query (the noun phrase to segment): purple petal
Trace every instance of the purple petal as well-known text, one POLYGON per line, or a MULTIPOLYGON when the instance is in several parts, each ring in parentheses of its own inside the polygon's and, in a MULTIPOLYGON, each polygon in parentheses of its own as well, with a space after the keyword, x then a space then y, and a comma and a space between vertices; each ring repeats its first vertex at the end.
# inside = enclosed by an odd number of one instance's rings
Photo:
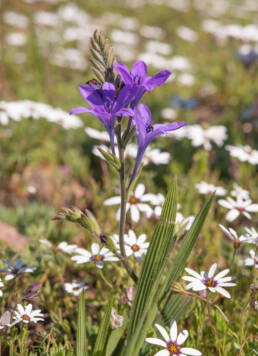
POLYGON ((86 101, 91 105, 103 105, 103 99, 100 94, 98 89, 95 89, 91 87, 84 85, 79 85, 79 89, 81 94, 85 101, 86 101))
POLYGON ((165 71, 161 71, 155 75, 146 82, 147 85, 152 85, 161 86, 168 78, 171 74, 171 72, 167 70, 163 70, 165 71))
POLYGON ((142 120, 146 126, 147 126, 152 123, 153 123, 151 115, 151 112, 147 105, 141 104, 140 104, 138 109, 142 120))
POLYGON ((115 62, 113 66, 120 76, 124 82, 124 83, 128 85, 132 85, 133 84, 133 80, 130 72, 127 66, 120 62, 115 62))
POLYGON ((146 63, 140 60, 137 60, 133 65, 132 70, 132 75, 133 73, 134 77, 138 77, 138 79, 141 79, 140 83, 142 83, 146 80, 147 74, 147 67, 146 63))
POLYGON ((115 97, 116 91, 115 87, 113 83, 105 82, 102 87, 102 93, 104 98, 103 102, 109 101, 113 103, 115 97))
POLYGON ((120 91, 117 98, 113 108, 111 112, 116 113, 127 105, 128 105, 134 96, 132 88, 127 85, 125 85, 120 91))
POLYGON ((89 112, 90 109, 88 109, 84 107, 79 107, 72 109, 69 113, 70 115, 75 114, 79 114, 87 112, 89 112))
POLYGON ((126 108, 119 110, 117 113, 118 116, 128 116, 133 117, 134 115, 134 110, 133 110, 129 108, 126 108))

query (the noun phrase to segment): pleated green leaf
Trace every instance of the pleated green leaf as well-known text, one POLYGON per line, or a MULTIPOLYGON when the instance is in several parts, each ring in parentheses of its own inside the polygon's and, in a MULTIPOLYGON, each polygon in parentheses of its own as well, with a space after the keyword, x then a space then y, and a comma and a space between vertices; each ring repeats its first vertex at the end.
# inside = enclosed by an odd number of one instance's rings
POLYGON ((180 294, 178 293, 171 293, 166 303, 162 312, 162 316, 164 321, 167 325, 170 325, 172 319, 174 319, 178 321, 186 316, 190 311, 193 305, 193 298, 189 296, 180 294))
POLYGON ((161 217, 159 222, 156 226, 150 242, 147 254, 144 260, 141 273, 137 284, 135 297, 132 308, 130 318, 127 343, 124 351, 124 355, 129 356, 136 356, 135 349, 135 345, 142 329, 148 313, 153 306, 153 302, 160 287, 161 278, 169 256, 172 250, 173 245, 175 241, 173 237, 174 224, 176 216, 177 202, 176 193, 176 181, 174 181, 169 191, 163 207, 161 217))
POLYGON ((110 319, 113 303, 113 297, 111 297, 105 309, 104 315, 101 322, 97 337, 94 348, 93 355, 94 356, 103 356, 107 339, 107 337, 109 329, 110 319))
POLYGON ((85 310, 85 291, 83 290, 81 294, 79 305, 78 318, 77 334, 76 347, 76 355, 79 356, 88 356, 88 348, 86 332, 85 310))

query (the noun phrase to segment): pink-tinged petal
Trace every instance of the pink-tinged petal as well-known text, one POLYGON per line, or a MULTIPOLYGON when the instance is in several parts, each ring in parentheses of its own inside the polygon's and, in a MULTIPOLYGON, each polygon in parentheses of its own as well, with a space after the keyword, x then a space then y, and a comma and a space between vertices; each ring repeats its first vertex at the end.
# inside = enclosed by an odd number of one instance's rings
POLYGON ((160 346, 165 347, 167 346, 166 342, 157 338, 146 338, 145 341, 151 344, 160 346))
POLYGON ((234 221, 239 215, 240 214, 238 210, 234 209, 233 209, 229 211, 226 216, 226 220, 230 222, 234 221))
POLYGON ((170 353, 167 349, 163 349, 165 350, 162 350, 154 354, 154 356, 169 356, 170 354, 170 353))
POLYGON ((191 348, 181 348, 180 351, 181 352, 187 355, 198 356, 202 355, 203 354, 199 351, 195 349, 191 348))
POLYGON ((73 109, 68 113, 71 115, 75 114, 79 114, 87 112, 89 112, 90 109, 88 109, 84 107, 78 107, 73 109))
POLYGON ((218 286, 217 288, 216 286, 216 291, 225 297, 230 299, 231 297, 229 293, 223 288, 218 286))
POLYGON ((195 271, 189 268, 185 268, 185 271, 189 274, 195 277, 196 277, 196 278, 201 280, 202 278, 202 276, 195 271))
POLYGON ((188 337, 189 334, 187 330, 183 330, 183 331, 179 333, 176 343, 179 345, 183 344, 188 337))
POLYGON ((121 203, 121 197, 119 196, 115 196, 117 197, 112 197, 104 201, 104 205, 108 206, 111 205, 116 205, 121 203))
POLYGON ((146 84, 148 85, 152 85, 161 86, 168 78, 171 74, 171 72, 167 70, 163 70, 165 71, 161 71, 155 75, 150 79, 148 80, 146 84))
POLYGON ((258 212, 258 204, 254 204, 247 206, 246 209, 248 212, 258 212))
POLYGON ((219 202, 218 203, 223 207, 227 208, 228 209, 232 209, 233 206, 231 206, 233 205, 226 200, 222 199, 217 201, 219 202))
POLYGON ((141 198, 141 197, 144 193, 145 192, 145 188, 144 184, 138 184, 135 190, 135 197, 140 198, 141 198))
POLYGON ((130 208, 131 213, 131 217, 134 222, 138 222, 140 219, 140 214, 138 208, 134 205, 133 204, 130 208))
POLYGON ((135 77, 136 76, 141 79, 141 84, 146 79, 147 75, 147 67, 146 63, 140 60, 137 60, 133 65, 132 69, 132 73, 135 77))
POLYGON ((170 338, 172 342, 175 342, 177 339, 177 333, 178 333, 176 320, 172 320, 170 328, 170 338))
POLYGON ((165 329, 165 328, 158 324, 155 324, 155 326, 158 330, 166 342, 169 342, 170 340, 169 336, 166 330, 165 329))
POLYGON ((134 83, 130 72, 127 66, 120 62, 115 62, 113 66, 124 82, 126 84, 132 85, 134 83))

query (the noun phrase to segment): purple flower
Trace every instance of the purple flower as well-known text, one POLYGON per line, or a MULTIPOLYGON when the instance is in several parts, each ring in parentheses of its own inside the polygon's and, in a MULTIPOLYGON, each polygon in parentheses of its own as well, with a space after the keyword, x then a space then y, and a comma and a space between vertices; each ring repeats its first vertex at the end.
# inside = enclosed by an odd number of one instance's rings
POLYGON ((69 114, 78 114, 87 112, 92 114, 97 117, 109 133, 112 150, 114 154, 114 130, 116 118, 119 116, 133 116, 133 110, 124 107, 131 101, 133 96, 132 92, 132 88, 125 85, 120 91, 117 96, 116 91, 114 84, 107 82, 105 82, 100 89, 91 83, 89 86, 85 85, 80 85, 79 88, 81 94, 84 99, 92 108, 78 107, 71 110, 69 114))
POLYGON ((134 119, 136 127, 136 133, 138 144, 138 149, 137 153, 135 166, 133 172, 130 182, 130 184, 133 180, 140 162, 147 147, 154 139, 162 135, 168 135, 172 131, 176 130, 187 124, 184 122, 176 122, 169 124, 154 124, 151 117, 151 113, 149 109, 146 105, 140 103, 139 108, 134 109, 135 114, 134 119))
POLYGON ((118 62, 114 63, 114 67, 118 73, 121 77, 125 84, 134 88, 134 97, 130 104, 133 109, 138 103, 143 95, 147 91, 152 91, 154 88, 154 86, 160 86, 167 80, 171 73, 171 72, 167 70, 161 71, 152 77, 148 77, 147 72, 147 66, 145 62, 138 60, 133 65, 131 73, 127 66, 122 63, 118 62))

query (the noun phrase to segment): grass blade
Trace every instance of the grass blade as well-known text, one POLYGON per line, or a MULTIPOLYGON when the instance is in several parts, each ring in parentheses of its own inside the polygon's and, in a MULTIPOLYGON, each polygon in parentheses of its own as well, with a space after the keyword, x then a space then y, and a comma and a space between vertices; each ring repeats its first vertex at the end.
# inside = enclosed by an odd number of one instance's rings
POLYGON ((83 290, 81 294, 79 305, 78 318, 77 336, 76 351, 76 355, 79 356, 88 356, 88 350, 86 331, 85 309, 85 291, 83 290))

